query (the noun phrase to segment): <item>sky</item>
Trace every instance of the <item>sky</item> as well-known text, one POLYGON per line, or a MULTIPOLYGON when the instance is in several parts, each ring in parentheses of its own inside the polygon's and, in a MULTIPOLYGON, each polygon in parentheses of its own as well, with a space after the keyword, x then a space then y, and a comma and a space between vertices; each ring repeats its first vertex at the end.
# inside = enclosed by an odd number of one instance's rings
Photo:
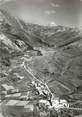
POLYGON ((57 25, 74 26, 82 26, 82 0, 12 0, 14 1, 10 0, 5 0, 8 1, 4 4, 0 6, 2 8, 8 10, 8 12, 15 16, 16 17, 17 17, 24 20, 25 22, 29 22, 37 24, 46 25, 57 25))

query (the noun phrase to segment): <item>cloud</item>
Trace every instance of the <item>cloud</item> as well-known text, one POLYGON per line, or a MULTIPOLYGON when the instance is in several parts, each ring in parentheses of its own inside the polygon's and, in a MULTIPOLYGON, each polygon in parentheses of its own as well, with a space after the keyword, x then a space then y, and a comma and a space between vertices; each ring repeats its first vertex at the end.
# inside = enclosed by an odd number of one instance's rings
POLYGON ((51 3, 51 6, 57 8, 61 6, 59 4, 51 3))
POLYGON ((0 5, 7 3, 5 2, 16 1, 14 0, 0 0, 0 5))
POLYGON ((46 9, 45 14, 49 15, 54 14, 57 12, 54 10, 47 10, 46 9))

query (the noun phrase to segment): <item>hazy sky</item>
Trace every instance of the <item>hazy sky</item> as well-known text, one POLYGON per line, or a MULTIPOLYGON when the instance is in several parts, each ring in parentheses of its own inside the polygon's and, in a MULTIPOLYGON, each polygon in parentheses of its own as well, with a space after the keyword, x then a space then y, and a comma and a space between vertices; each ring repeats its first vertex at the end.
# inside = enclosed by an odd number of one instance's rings
POLYGON ((47 24, 61 25, 78 26, 82 26, 82 0, 13 0, 15 1, 10 1, 3 5, 2 4, 2 8, 6 9, 12 14, 20 18, 21 18, 27 22, 37 23, 46 25, 47 24))

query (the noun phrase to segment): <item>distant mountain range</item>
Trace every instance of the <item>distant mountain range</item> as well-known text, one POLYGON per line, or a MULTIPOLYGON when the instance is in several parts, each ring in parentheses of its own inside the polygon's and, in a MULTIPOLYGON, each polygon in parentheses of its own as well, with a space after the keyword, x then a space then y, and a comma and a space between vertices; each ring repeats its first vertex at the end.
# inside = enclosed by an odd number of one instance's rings
POLYGON ((11 40, 13 41, 17 40, 17 39, 22 41, 32 49, 34 48, 32 47, 41 46, 52 46, 61 47, 69 45, 78 41, 82 39, 82 35, 81 28, 77 29, 79 28, 75 28, 60 26, 55 26, 51 27, 47 26, 42 26, 35 24, 26 23, 23 21, 13 17, 14 16, 10 16, 10 14, 4 10, 0 10, 2 15, 2 19, 1 19, 3 23, 0 23, 1 24, 0 29, 1 27, 0 32, 1 32, 6 36, 9 38, 13 39, 11 40))

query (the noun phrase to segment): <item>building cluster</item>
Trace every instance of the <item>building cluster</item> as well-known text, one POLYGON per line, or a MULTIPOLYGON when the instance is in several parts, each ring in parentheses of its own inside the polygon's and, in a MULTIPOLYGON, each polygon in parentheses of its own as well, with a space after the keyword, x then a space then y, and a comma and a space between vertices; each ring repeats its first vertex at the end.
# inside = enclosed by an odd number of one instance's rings
POLYGON ((50 97, 49 92, 45 87, 42 83, 42 85, 39 83, 35 83, 35 81, 32 81, 32 85, 34 89, 37 93, 39 95, 35 95, 35 97, 32 93, 34 92, 30 91, 22 92, 18 89, 13 86, 6 83, 2 84, 1 87, 2 88, 1 95, 1 100, 3 101, 2 106, 2 110, 3 114, 10 115, 7 117, 13 117, 14 114, 17 117, 23 117, 21 116, 27 117, 27 114, 30 117, 52 117, 50 116, 54 115, 57 117, 59 116, 57 116, 56 116, 59 109, 64 107, 69 108, 69 107, 68 103, 64 100, 59 100, 59 98, 54 97, 48 98, 50 97), (50 102, 51 99, 51 104, 50 102), (6 109, 6 113, 5 111, 6 109), (56 113, 53 113, 54 112, 56 113))

